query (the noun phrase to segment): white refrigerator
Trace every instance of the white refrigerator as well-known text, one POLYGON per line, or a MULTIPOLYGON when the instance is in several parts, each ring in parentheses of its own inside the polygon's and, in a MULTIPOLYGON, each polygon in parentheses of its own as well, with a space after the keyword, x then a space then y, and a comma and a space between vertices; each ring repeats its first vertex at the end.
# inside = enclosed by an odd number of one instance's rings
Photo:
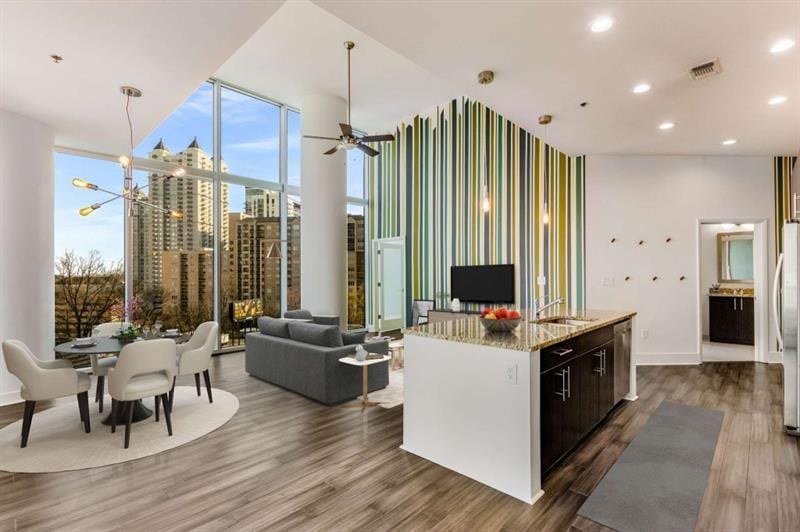
POLYGON ((783 252, 779 257, 773 287, 773 318, 777 332, 779 346, 783 352, 784 416, 784 424, 786 432, 800 437, 800 372, 798 354, 800 327, 800 222, 791 219, 784 224, 783 233, 783 252), (782 316, 778 311, 778 304, 782 305, 782 316))

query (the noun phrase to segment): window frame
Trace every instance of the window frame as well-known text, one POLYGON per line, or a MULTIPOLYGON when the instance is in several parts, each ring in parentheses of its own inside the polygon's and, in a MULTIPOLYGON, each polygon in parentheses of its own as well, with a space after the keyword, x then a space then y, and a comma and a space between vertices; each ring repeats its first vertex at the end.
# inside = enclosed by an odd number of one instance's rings
MULTIPOLYGON (((287 204, 289 195, 298 196, 302 202, 301 187, 288 183, 288 114, 290 110, 302 115, 299 109, 239 86, 217 78, 211 78, 203 82, 212 84, 212 126, 214 165, 213 170, 204 170, 192 167, 186 176, 210 180, 214 187, 214 208, 213 221, 214 227, 213 266, 214 270, 213 303, 213 319, 220 324, 225 310, 221 308, 222 245, 221 239, 222 219, 218 200, 224 183, 277 191, 280 195, 280 219, 281 253, 285 257, 287 252, 288 218, 287 204), (241 94, 280 107, 280 129, 279 182, 271 181, 229 173, 222 173, 220 168, 222 131, 221 94, 223 87, 241 94)), ((170 173, 178 168, 177 164, 135 156, 133 156, 133 169, 148 172, 170 173)), ((53 152, 118 163, 118 155, 56 145, 53 152)), ((367 164, 365 159, 362 178, 363 182, 364 197, 346 196, 346 204, 363 207, 365 228, 369 227, 368 215, 369 191, 367 184, 367 164)), ((371 242, 365 233, 365 299, 369 297, 371 242)), ((281 314, 287 310, 287 261, 283 260, 281 264, 281 314)), ((218 337, 214 353, 223 353, 242 350, 242 346, 220 348, 218 337)), ((369 316, 365 316, 365 329, 369 329, 371 325, 369 316)))

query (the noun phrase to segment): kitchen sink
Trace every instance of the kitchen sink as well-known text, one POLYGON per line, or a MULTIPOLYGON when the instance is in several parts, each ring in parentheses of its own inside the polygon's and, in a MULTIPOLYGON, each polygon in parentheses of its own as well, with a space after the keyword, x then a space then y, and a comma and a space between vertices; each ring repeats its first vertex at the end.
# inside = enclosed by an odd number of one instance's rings
POLYGON ((557 316, 555 317, 542 318, 537 320, 532 320, 533 323, 542 324, 549 324, 569 326, 575 327, 585 325, 596 320, 590 319, 570 317, 557 316))

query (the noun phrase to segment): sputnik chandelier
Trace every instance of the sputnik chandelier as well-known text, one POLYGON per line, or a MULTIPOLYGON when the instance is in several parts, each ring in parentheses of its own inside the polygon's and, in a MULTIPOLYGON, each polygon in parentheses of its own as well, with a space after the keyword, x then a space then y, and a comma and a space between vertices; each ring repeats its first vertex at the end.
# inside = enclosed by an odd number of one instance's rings
MULTIPOLYGON (((148 202, 147 197, 143 191, 148 185, 141 186, 133 183, 133 129, 130 112, 130 104, 131 98, 139 98, 143 93, 138 89, 130 86, 121 86, 120 91, 126 97, 125 110, 129 131, 129 151, 127 155, 121 155, 118 159, 124 173, 122 194, 111 191, 77 177, 72 180, 72 186, 105 193, 113 197, 102 201, 94 203, 79 210, 80 216, 87 216, 104 205, 118 199, 126 200, 126 216, 134 216, 133 210, 134 204, 142 205, 161 212, 176 219, 181 219, 183 215, 182 211, 168 209, 148 202)), ((156 182, 178 177, 183 177, 186 173, 185 168, 179 167, 169 174, 155 176, 156 182)))

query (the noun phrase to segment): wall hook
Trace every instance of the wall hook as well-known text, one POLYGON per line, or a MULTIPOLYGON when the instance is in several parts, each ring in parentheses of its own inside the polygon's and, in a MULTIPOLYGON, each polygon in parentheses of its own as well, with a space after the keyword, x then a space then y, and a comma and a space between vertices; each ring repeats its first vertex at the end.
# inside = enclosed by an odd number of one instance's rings
POLYGON ((658 280, 658 276, 654 276, 653 278, 652 276, 652 281, 654 281, 658 280))
POLYGON ((614 236, 613 238, 612 236, 611 243, 615 243, 617 239, 614 236))
POLYGON ((687 278, 684 276, 680 276, 679 280, 682 281, 683 281, 687 278))
POLYGON ((672 238, 671 237, 667 237, 666 242, 666 243, 670 243, 672 240, 672 238))
POLYGON ((624 279, 626 282, 630 280, 631 277, 630 276, 626 276, 624 279))
POLYGON ((644 240, 640 240, 638 243, 638 245, 641 245, 639 246, 643 245, 645 241, 644 240))

